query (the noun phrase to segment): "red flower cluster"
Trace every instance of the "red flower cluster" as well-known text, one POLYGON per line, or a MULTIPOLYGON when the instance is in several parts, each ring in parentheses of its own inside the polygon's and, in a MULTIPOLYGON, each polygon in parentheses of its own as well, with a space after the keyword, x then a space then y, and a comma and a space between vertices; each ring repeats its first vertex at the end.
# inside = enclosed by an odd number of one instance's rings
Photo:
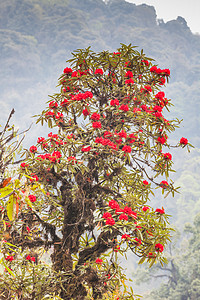
POLYGON ((180 140, 180 144, 187 145, 188 144, 188 140, 186 138, 182 137, 180 140))
POLYGON ((36 200, 36 196, 34 195, 29 195, 28 197, 31 202, 34 203, 36 200))
POLYGON ((14 257, 12 256, 8 256, 4 259, 8 261, 13 261, 14 259, 14 257))
POLYGON ((164 246, 162 244, 158 243, 155 245, 155 250, 158 252, 163 252, 164 248, 164 246))
POLYGON ((98 121, 100 118, 100 114, 96 113, 93 113, 90 118, 94 121, 98 121))
POLYGON ((130 216, 135 217, 133 218, 137 218, 137 213, 133 211, 131 207, 125 206, 123 210, 124 212, 125 213, 130 216))
POLYGON ((147 206, 145 206, 141 209, 145 212, 150 209, 149 208, 148 206, 147 206))
POLYGON ((108 204, 111 209, 119 209, 120 207, 118 203, 114 200, 113 199, 109 201, 109 204, 108 204))
POLYGON ((155 67, 157 66, 153 66, 150 68, 150 72, 158 74, 165 76, 170 76, 170 70, 168 69, 162 69, 155 67))
POLYGON ((147 66, 149 66, 149 61, 147 60, 142 60, 143 63, 147 66))
POLYGON ((124 104, 123 104, 118 108, 121 110, 126 112, 130 110, 129 109, 128 105, 124 104))
POLYGON ((134 240, 134 242, 137 246, 141 244, 142 243, 141 240, 136 237, 134 240))
POLYGON ((125 84, 129 85, 134 84, 134 80, 131 78, 126 80, 125 79, 125 84))
POLYGON ((52 162, 56 162, 57 160, 59 163, 59 158, 63 157, 61 156, 63 155, 59 152, 61 151, 54 151, 51 155, 50 153, 46 153, 43 155, 39 155, 38 158, 44 160, 46 159, 52 162))
POLYGON ((20 168, 24 169, 29 166, 29 165, 23 162, 23 163, 20 164, 20 168))
POLYGON ((101 122, 93 122, 92 125, 93 128, 101 128, 102 127, 101 122))
POLYGON ((92 92, 88 91, 84 92, 86 93, 79 93, 75 95, 74 94, 71 98, 72 101, 79 101, 86 100, 88 98, 93 98, 93 96, 92 92))
POLYGON ((102 217, 102 218, 107 219, 108 218, 112 218, 112 214, 108 212, 105 212, 102 217))
POLYGON ((35 262, 35 257, 31 257, 29 254, 26 258, 26 260, 30 260, 34 262, 35 262))
POLYGON ((144 185, 148 185, 149 184, 148 181, 144 180, 143 183, 144 185))
POLYGON ((81 151, 84 152, 88 152, 92 149, 91 148, 90 146, 86 147, 82 147, 81 151))
POLYGON ((122 138, 126 138, 127 137, 127 133, 123 130, 122 131, 117 133, 118 136, 122 138))
POLYGON ((117 150, 118 149, 117 145, 113 143, 113 142, 108 139, 105 139, 101 137, 97 137, 95 140, 95 143, 102 144, 103 146, 107 146, 106 145, 113 149, 113 150, 117 150))
POLYGON ((140 92, 143 93, 141 92, 148 93, 152 92, 152 90, 151 86, 147 85, 145 87, 144 85, 144 88, 141 88, 140 92))
POLYGON ((119 220, 124 220, 128 221, 128 216, 126 214, 122 214, 119 216, 119 220))
POLYGON ((61 103, 62 108, 63 107, 67 105, 68 105, 69 101, 65 98, 61 103))
POLYGON ((108 225, 112 226, 116 223, 115 222, 113 218, 107 218, 106 221, 106 225, 108 225))
POLYGON ((69 74, 73 72, 74 71, 70 68, 66 67, 63 71, 65 74, 69 74))
POLYGON ((167 160, 172 160, 172 155, 169 153, 163 153, 163 157, 167 160))
POLYGON ((95 264, 100 264, 100 266, 103 262, 103 260, 99 258, 97 258, 95 262, 97 263, 95 264))
POLYGON ((33 145, 33 146, 30 147, 29 150, 31 153, 35 153, 37 151, 37 147, 33 145))
POLYGON ((113 106, 119 106, 119 100, 117 99, 113 99, 110 101, 110 105, 113 106))
POLYGON ((161 187, 164 188, 165 188, 169 185, 167 181, 161 181, 160 184, 161 187))
POLYGON ((165 144, 166 140, 167 142, 167 137, 165 136, 160 136, 162 137, 158 137, 157 142, 162 143, 160 144, 165 144))
POLYGON ((82 112, 84 116, 88 116, 90 113, 86 107, 85 110, 84 108, 82 112))
POLYGON ((103 70, 101 69, 96 69, 94 73, 95 74, 103 75, 103 70))
POLYGON ((121 239, 126 239, 127 240, 131 238, 129 234, 123 234, 121 237, 121 239))
POLYGON ((122 147, 122 151, 126 152, 127 153, 131 153, 132 149, 131 146, 128 146, 126 145, 122 147))
POLYGON ((165 213, 164 208, 160 209, 158 207, 155 211, 156 213, 163 214, 165 213))
POLYGON ((54 109, 52 108, 57 108, 58 107, 58 103, 54 101, 51 101, 49 104, 49 108, 54 109))
POLYGON ((133 77, 133 73, 131 71, 127 71, 125 74, 125 77, 132 78, 133 77))

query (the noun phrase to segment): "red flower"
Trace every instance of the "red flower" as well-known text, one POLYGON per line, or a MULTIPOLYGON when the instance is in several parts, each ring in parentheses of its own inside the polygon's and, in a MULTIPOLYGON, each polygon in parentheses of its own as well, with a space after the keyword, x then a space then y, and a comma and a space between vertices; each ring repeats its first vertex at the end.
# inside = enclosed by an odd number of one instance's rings
POLYGON ((31 146, 29 150, 31 153, 35 153, 37 151, 37 147, 35 146, 31 146))
POLYGON ((96 113, 93 113, 90 118, 94 121, 98 121, 100 118, 100 114, 96 113))
POLYGON ((76 71, 72 72, 71 77, 78 77, 78 73, 79 72, 76 71))
POLYGON ((162 137, 158 137, 157 142, 162 143, 160 144, 164 144, 167 140, 167 138, 163 136, 162 137))
POLYGON ((136 214, 132 209, 131 207, 125 206, 123 210, 124 212, 125 213, 131 216, 131 215, 136 214))
POLYGON ((115 251, 113 252, 118 252, 119 249, 120 251, 120 246, 118 245, 116 245, 113 250, 115 251))
POLYGON ((186 138, 182 137, 180 140, 180 144, 187 145, 188 144, 188 140, 186 138))
POLYGON ((62 71, 66 74, 72 73, 73 70, 70 68, 67 67, 62 71))
POLYGON ((37 143, 42 143, 46 141, 44 137, 39 137, 37 141, 37 143))
POLYGON ((158 252, 163 252, 164 248, 164 246, 162 244, 158 243, 155 245, 155 250, 158 252))
POLYGON ((107 219, 108 218, 112 218, 112 214, 108 212, 105 212, 102 217, 102 218, 107 219))
POLYGON ((127 153, 131 153, 132 149, 131 146, 129 146, 125 145, 124 147, 123 145, 122 151, 126 152, 127 153))
POLYGON ((119 106, 119 100, 118 99, 114 99, 110 101, 110 105, 113 106, 119 106))
POLYGON ((31 183, 33 181, 38 181, 39 179, 37 175, 35 174, 31 174, 32 178, 30 178, 31 183))
POLYGON ((170 70, 168 69, 164 69, 163 68, 162 73, 164 73, 165 76, 170 76, 170 70))
POLYGON ((31 261, 35 262, 35 257, 31 257, 31 261))
POLYGON ((126 239, 126 240, 131 238, 130 235, 127 234, 123 234, 121 237, 121 239, 126 239))
POLYGON ((23 162, 23 163, 20 164, 20 166, 23 170, 24 169, 29 166, 29 165, 23 162))
POLYGON ((63 115, 62 113, 58 112, 56 116, 55 117, 58 121, 62 122, 64 120, 62 120, 64 116, 63 115))
POLYGON ((147 66, 149 66, 149 61, 147 60, 142 60, 143 63, 147 66))
POLYGON ((5 260, 12 261, 14 260, 14 257, 12 256, 7 256, 5 259, 5 260))
POLYGON ((36 196, 34 195, 29 195, 28 197, 31 202, 34 203, 36 200, 36 196))
POLYGON ((31 230, 27 225, 26 229, 29 233, 31 230))
POLYGON ((88 116, 90 113, 87 109, 86 107, 85 110, 84 108, 82 112, 84 116, 88 116))
POLYGON ((155 98, 159 100, 163 100, 164 96, 165 98, 165 93, 162 91, 158 92, 155 96, 155 98))
POLYGON ((101 122, 93 122, 92 127, 95 128, 101 128, 102 124, 101 126, 101 122))
POLYGON ((129 111, 129 109, 128 105, 123 104, 118 108, 121 110, 125 111, 125 112, 129 111))
POLYGON ((100 266, 103 262, 103 260, 99 258, 97 258, 95 262, 97 263, 95 264, 100 264, 100 266))
POLYGON ((84 94, 84 99, 91 98, 93 98, 93 93, 90 91, 86 91, 84 94))
POLYGON ((123 130, 121 132, 117 133, 118 136, 122 138, 126 138, 127 137, 127 133, 123 130))
POLYGON ((66 98, 61 102, 61 106, 63 106, 63 107, 67 105, 69 102, 66 98))
POLYGON ((155 211, 156 213, 163 214, 165 213, 164 208, 160 209, 158 207, 155 211))
POLYGON ((157 105, 156 104, 153 108, 154 111, 162 112, 162 107, 161 107, 157 105))
POLYGON ((90 146, 86 147, 82 147, 81 151, 84 152, 88 152, 92 149, 91 148, 90 146))
POLYGON ((156 256, 156 254, 154 254, 151 252, 149 252, 147 256, 150 258, 155 258, 156 256))
POLYGON ((58 107, 58 103, 54 101, 51 101, 49 104, 49 108, 54 109, 52 108, 57 108, 58 107))
POLYGON ((107 218, 106 221, 106 225, 111 225, 112 227, 115 223, 114 219, 112 218, 107 218))
POLYGON ((165 188, 169 185, 167 181, 161 181, 160 184, 161 187, 164 188, 165 188))
POLYGON ((111 135, 113 134, 109 131, 105 131, 104 134, 104 138, 109 137, 113 136, 111 135))
POLYGON ((127 71, 125 74, 125 77, 132 78, 133 77, 133 73, 131 71, 127 71))
POLYGON ((94 73, 95 74, 103 75, 103 70, 101 69, 96 69, 94 73))
POLYGON ((109 203, 109 207, 112 209, 119 209, 120 207, 118 203, 114 200, 110 200, 109 203))
POLYGON ((126 220, 127 221, 128 220, 128 216, 126 214, 122 214, 119 216, 119 220, 126 220))
POLYGON ((30 260, 31 258, 31 256, 29 254, 26 258, 26 260, 30 260))
POLYGON ((130 85, 130 84, 134 84, 134 80, 131 78, 126 80, 125 79, 125 84, 130 85))
POLYGON ((142 243, 141 240, 136 237, 134 240, 134 242, 137 246, 138 245, 142 243))
POLYGON ((149 208, 148 206, 147 206, 145 206, 141 209, 145 212, 150 209, 149 208))
POLYGON ((163 157, 167 160, 171 160, 172 159, 172 155, 169 153, 163 153, 163 157))
POLYGON ((148 181, 144 180, 143 183, 144 185, 148 185, 149 184, 148 181))

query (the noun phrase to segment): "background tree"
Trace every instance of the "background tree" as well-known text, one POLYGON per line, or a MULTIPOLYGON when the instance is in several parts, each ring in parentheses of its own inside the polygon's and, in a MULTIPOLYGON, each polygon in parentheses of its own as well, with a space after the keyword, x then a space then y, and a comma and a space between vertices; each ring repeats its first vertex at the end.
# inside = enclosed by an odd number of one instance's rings
MULTIPOLYGON (((96 54, 88 48, 75 51, 72 59, 68 60, 71 65, 66 67, 59 79, 60 92, 52 96, 48 103, 48 108, 42 112, 37 121, 42 123, 47 122, 52 131, 47 138, 38 137, 37 144, 26 150, 26 161, 21 164, 21 181, 27 184, 20 191, 18 197, 21 204, 20 212, 12 222, 10 231, 14 232, 2 246, 4 258, 8 262, 6 278, 8 287, 21 299, 93 299, 103 299, 109 295, 115 299, 134 299, 133 291, 127 292, 125 287, 122 292, 118 292, 125 279, 117 260, 119 254, 126 254, 128 248, 140 258, 139 263, 146 261, 152 265, 155 261, 166 262, 162 254, 165 245, 170 238, 170 229, 168 225, 168 217, 163 208, 154 209, 147 205, 153 186, 160 189, 165 196, 176 191, 168 177, 172 167, 172 155, 168 152, 162 153, 163 147, 171 148, 168 142, 168 134, 178 126, 179 120, 166 120, 162 112, 170 106, 170 101, 160 89, 168 79, 170 73, 169 69, 160 69, 148 58, 133 47, 122 44, 116 53, 105 51, 96 54), (43 251, 48 249, 52 252, 50 257, 52 265, 48 267, 41 261, 43 251), (11 275, 15 277, 13 286, 13 280, 8 283, 11 275), (158 179, 159 175, 165 176, 164 180, 158 179)), ((182 138, 174 147, 189 145, 187 138, 182 138)))

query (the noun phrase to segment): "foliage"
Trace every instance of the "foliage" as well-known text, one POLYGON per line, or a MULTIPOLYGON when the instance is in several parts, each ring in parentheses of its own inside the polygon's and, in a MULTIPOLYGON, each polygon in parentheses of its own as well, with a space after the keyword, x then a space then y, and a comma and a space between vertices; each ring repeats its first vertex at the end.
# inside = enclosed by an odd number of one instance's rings
POLYGON ((18 299, 82 299, 111 299, 111 294, 114 299, 135 299, 133 291, 127 291, 124 274, 118 262, 118 255, 124 255, 129 249, 140 258, 139 263, 146 261, 151 265, 158 261, 166 264, 166 259, 163 255, 164 246, 170 239, 171 229, 168 225, 168 217, 163 208, 152 209, 147 203, 154 187, 162 190, 163 195, 174 194, 177 190, 168 176, 172 170, 172 154, 162 152, 163 147, 186 147, 190 145, 185 137, 173 146, 167 142, 168 136, 179 124, 179 120, 165 120, 163 110, 170 108, 170 101, 160 89, 170 75, 169 69, 160 69, 142 52, 138 52, 135 47, 123 45, 115 52, 104 51, 95 53, 88 48, 76 50, 59 79, 60 92, 50 97, 47 108, 38 117, 37 122, 47 122, 52 131, 47 138, 38 137, 37 143, 25 151, 26 159, 20 166, 19 189, 13 193, 12 199, 4 199, 2 220, 10 219, 9 230, 2 227, 2 235, 8 232, 7 237, 1 244, 2 262, 8 272, 4 274, 5 281, 2 281, 1 289, 2 297, 18 297, 18 299), (51 265, 47 266, 42 260, 43 251, 51 250, 51 265), (15 203, 19 203, 19 207, 13 215, 12 209, 15 203), (161 181, 160 176, 166 179, 161 181))
POLYGON ((189 223, 185 223, 184 233, 189 234, 188 238, 184 237, 179 247, 179 251, 176 247, 168 254, 169 258, 169 264, 162 267, 155 268, 153 273, 148 272, 148 277, 146 279, 165 278, 166 280, 157 290, 153 290, 149 295, 144 295, 145 299, 156 299, 160 300, 162 299, 171 300, 175 299, 180 300, 194 300, 200 297, 200 281, 199 272, 200 268, 199 253, 199 242, 200 234, 199 230, 200 226, 200 216, 199 214, 195 217, 193 226, 189 223))

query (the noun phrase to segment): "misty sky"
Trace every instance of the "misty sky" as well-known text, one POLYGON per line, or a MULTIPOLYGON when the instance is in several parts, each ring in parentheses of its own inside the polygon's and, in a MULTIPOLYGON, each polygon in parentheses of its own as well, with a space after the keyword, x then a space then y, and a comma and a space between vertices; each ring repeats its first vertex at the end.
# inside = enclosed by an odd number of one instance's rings
POLYGON ((136 5, 146 3, 146 4, 154 6, 156 10, 157 14, 157 18, 162 19, 166 22, 170 20, 175 19, 179 16, 184 17, 188 25, 193 33, 199 33, 200 35, 200 0, 127 0, 125 1, 130 2, 136 4, 136 5))

